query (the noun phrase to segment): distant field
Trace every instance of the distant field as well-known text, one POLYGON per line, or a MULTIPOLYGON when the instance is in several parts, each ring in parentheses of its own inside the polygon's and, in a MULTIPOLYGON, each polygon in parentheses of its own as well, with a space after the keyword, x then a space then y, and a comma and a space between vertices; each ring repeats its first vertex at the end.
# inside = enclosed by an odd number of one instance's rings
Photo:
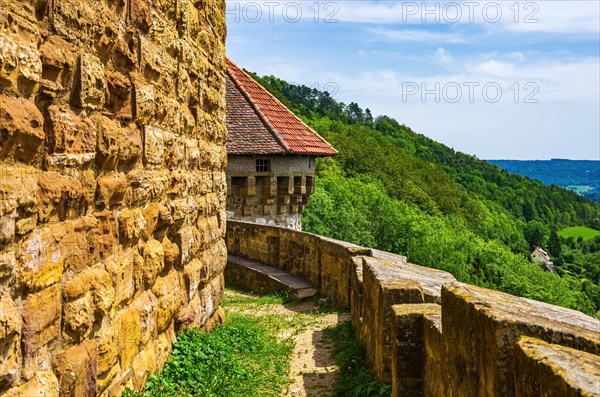
POLYGON ((594 190, 594 187, 592 186, 575 186, 571 185, 566 187, 569 189, 581 194, 594 190))
POLYGON ((586 227, 582 226, 578 226, 576 227, 569 227, 562 230, 558 232, 558 236, 565 238, 572 237, 576 239, 579 237, 581 237, 585 240, 591 239, 597 236, 600 236, 600 231, 586 227))

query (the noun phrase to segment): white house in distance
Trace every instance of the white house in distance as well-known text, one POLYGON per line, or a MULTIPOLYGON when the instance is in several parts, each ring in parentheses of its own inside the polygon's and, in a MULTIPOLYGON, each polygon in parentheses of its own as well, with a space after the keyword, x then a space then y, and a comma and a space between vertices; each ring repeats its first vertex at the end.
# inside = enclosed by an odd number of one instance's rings
POLYGON ((553 267, 553 263, 550 259, 550 257, 540 246, 536 246, 531 255, 533 261, 538 263, 542 268, 544 270, 554 272, 553 267))
POLYGON ((276 225, 301 230, 301 214, 314 190, 315 158, 336 155, 337 151, 323 138, 298 118, 278 100, 233 62, 227 59, 226 122, 229 134, 227 144, 228 164, 226 172, 227 176, 227 215, 229 219, 250 221, 263 224, 276 225))

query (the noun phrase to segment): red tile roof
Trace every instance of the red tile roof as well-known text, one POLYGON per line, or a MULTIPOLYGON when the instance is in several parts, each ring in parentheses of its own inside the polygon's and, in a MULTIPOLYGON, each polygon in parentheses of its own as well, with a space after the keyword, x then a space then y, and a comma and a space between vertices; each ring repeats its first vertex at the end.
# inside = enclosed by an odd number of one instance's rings
POLYGON ((229 134, 227 149, 227 154, 291 154, 321 156, 332 156, 337 154, 336 150, 323 138, 303 122, 271 94, 228 58, 227 63, 227 89, 226 96, 227 110, 226 121, 229 134))

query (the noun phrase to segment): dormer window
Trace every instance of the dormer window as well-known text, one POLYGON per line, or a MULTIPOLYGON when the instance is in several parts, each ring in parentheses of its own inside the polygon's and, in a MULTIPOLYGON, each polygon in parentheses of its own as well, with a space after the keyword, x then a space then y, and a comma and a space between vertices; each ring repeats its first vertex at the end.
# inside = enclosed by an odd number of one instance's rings
POLYGON ((270 172, 271 168, 270 160, 268 159, 256 159, 256 172, 270 172))

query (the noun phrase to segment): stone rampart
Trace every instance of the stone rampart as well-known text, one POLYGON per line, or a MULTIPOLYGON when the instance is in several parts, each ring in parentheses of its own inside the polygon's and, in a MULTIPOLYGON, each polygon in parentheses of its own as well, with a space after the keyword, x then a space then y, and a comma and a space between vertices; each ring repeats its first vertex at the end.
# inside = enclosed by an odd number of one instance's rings
POLYGON ((149 373, 159 370, 167 358, 177 331, 188 326, 210 326, 222 316, 219 309, 223 285, 222 271, 226 263, 225 230, 226 167, 225 84, 225 2, 221 0, 0 0, 0 396, 118 396, 125 385, 140 389, 149 373))
POLYGON ((555 396, 600 396, 600 321, 575 311, 458 282, 448 273, 408 263, 405 257, 361 247, 311 234, 281 228, 229 220, 227 227, 227 245, 229 253, 284 269, 309 281, 333 301, 350 308, 357 337, 365 344, 368 364, 378 379, 392 384, 394 396, 463 397, 480 396, 498 397, 555 396))

